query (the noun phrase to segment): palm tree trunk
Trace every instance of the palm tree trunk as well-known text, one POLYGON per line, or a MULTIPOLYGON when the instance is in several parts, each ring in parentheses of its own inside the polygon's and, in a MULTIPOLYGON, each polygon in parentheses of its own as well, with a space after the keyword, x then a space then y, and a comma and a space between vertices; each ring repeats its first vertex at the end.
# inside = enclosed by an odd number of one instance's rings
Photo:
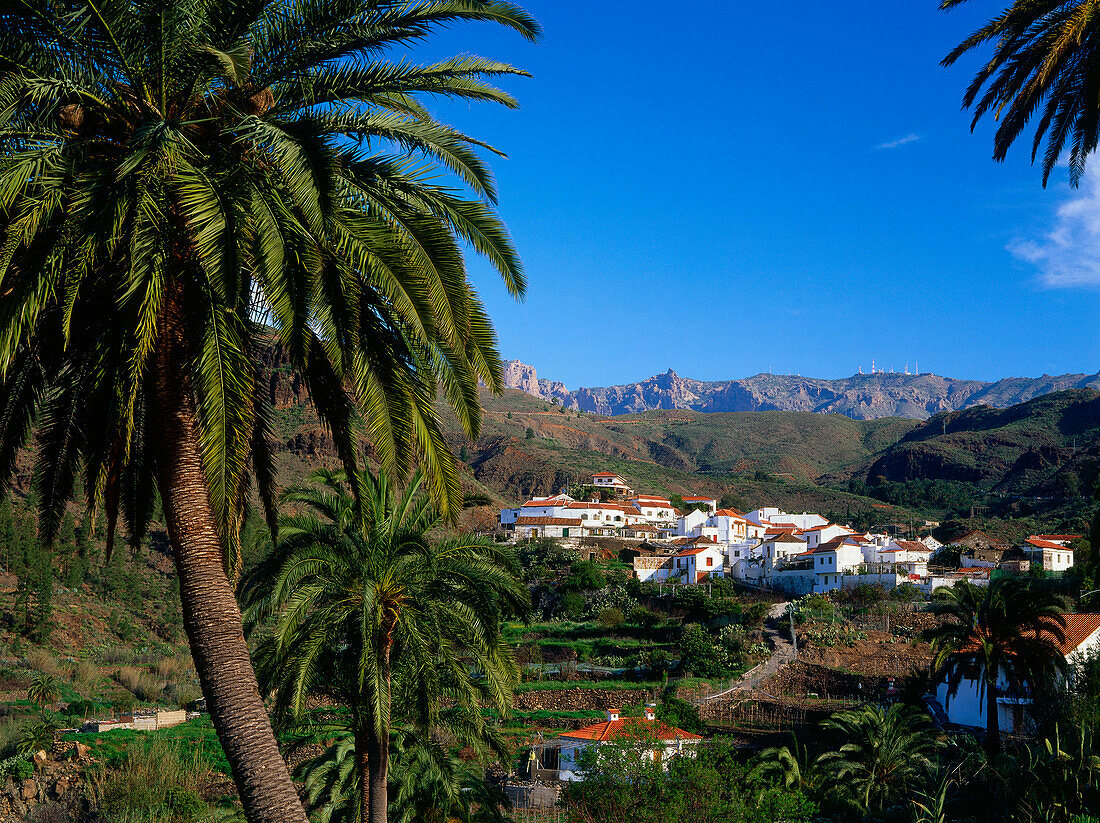
POLYGON ((389 714, 391 695, 391 682, 390 639, 387 631, 380 657, 380 693, 377 698, 383 703, 382 717, 387 721, 375 729, 370 741, 370 749, 368 759, 369 783, 369 823, 388 823, 388 792, 389 714))
POLYGON ((354 746, 356 767, 360 781, 360 810, 359 819, 360 823, 368 823, 371 817, 370 795, 371 775, 369 766, 371 746, 370 735, 361 723, 357 723, 354 734, 354 746))
POLYGON ((207 489, 198 444, 195 409, 184 364, 181 307, 177 295, 166 300, 160 348, 155 356, 157 479, 169 538, 179 576, 183 618, 196 670, 217 735, 226 754, 249 823, 306 823, 305 813, 278 747, 259 689, 243 633, 240 610, 223 568, 221 542, 207 489))
POLYGON ((988 683, 986 689, 987 711, 987 731, 985 745, 987 756, 992 757, 1000 752, 1000 729, 997 699, 999 693, 995 683, 988 683))

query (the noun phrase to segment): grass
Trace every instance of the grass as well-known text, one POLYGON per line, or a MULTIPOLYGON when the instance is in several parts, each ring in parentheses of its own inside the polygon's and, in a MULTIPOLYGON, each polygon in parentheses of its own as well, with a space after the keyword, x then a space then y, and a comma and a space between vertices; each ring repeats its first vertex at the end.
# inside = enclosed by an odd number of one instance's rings
POLYGON ((130 745, 136 741, 157 740, 179 745, 188 751, 195 752, 212 771, 230 775, 229 766, 209 717, 201 717, 172 728, 148 732, 124 729, 98 733, 73 733, 63 736, 66 741, 78 741, 91 747, 96 755, 110 766, 122 763, 130 745))

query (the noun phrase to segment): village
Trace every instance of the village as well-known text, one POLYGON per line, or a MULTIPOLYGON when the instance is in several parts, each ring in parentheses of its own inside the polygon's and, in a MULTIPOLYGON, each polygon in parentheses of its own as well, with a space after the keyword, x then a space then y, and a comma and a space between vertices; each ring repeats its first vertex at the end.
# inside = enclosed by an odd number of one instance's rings
POLYGON ((1059 576, 1073 566, 1075 534, 1034 534, 1017 545, 1000 542, 975 529, 944 545, 929 534, 905 540, 895 534, 859 532, 814 513, 791 514, 770 506, 747 512, 719 507, 716 499, 694 496, 681 497, 684 509, 677 509, 667 497, 635 493, 621 476, 608 471, 591 475, 587 500, 578 500, 566 493, 533 498, 517 508, 501 508, 499 523, 516 540, 543 536, 576 543, 587 537, 617 537, 630 545, 622 550, 622 559, 633 564, 634 577, 643 582, 696 585, 727 577, 744 585, 796 595, 817 594, 869 584, 891 589, 908 583, 926 593, 961 580, 984 586, 996 574, 1024 574, 1040 570, 1044 576, 1059 576))

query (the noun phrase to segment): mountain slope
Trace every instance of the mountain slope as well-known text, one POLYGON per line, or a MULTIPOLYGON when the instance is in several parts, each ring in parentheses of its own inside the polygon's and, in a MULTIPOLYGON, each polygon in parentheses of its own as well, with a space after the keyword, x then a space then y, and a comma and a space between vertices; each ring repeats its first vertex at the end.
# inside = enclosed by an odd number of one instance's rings
POLYGON ((505 384, 545 400, 557 400, 563 407, 613 416, 657 409, 688 409, 706 412, 726 412, 779 410, 842 414, 857 419, 896 417, 923 419, 943 411, 960 410, 980 403, 1002 408, 1054 392, 1078 388, 1100 388, 1100 373, 1003 379, 992 383, 948 378, 932 374, 874 373, 829 380, 790 375, 760 374, 740 380, 700 381, 681 377, 672 370, 635 383, 607 387, 581 388, 571 392, 561 383, 538 378, 536 369, 519 361, 508 361, 505 370, 505 384))
POLYGON ((984 406, 939 414, 917 425, 877 455, 855 464, 840 476, 856 477, 872 485, 883 482, 904 483, 915 480, 948 480, 973 484, 976 488, 1002 495, 1053 497, 1076 497, 1092 488, 1100 461, 1100 392, 1080 389, 1044 395, 1003 410, 984 406))

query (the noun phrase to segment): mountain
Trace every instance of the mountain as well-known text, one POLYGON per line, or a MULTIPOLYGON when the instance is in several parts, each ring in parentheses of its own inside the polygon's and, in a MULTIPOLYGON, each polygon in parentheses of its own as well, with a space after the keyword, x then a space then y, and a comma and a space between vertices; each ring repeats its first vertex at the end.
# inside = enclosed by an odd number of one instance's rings
POLYGON ((1092 489, 1100 470, 1100 392, 1080 389, 1047 394, 1002 410, 984 406, 938 414, 914 426, 879 453, 855 462, 833 479, 855 478, 873 486, 939 480, 968 484, 976 490, 1011 497, 1021 496, 1051 498, 1079 497, 1092 489))
POLYGON ((789 375, 760 374, 739 380, 703 381, 680 377, 673 369, 642 381, 610 387, 581 388, 571 392, 560 382, 538 378, 535 368, 514 359, 505 363, 505 384, 544 400, 557 401, 562 407, 606 415, 619 415, 658 409, 687 409, 704 412, 729 412, 777 410, 835 413, 862 420, 890 417, 925 419, 944 411, 954 411, 982 404, 1002 409, 1045 394, 1072 389, 1100 389, 1100 373, 1001 379, 995 382, 953 379, 933 374, 874 373, 829 380, 789 375))

